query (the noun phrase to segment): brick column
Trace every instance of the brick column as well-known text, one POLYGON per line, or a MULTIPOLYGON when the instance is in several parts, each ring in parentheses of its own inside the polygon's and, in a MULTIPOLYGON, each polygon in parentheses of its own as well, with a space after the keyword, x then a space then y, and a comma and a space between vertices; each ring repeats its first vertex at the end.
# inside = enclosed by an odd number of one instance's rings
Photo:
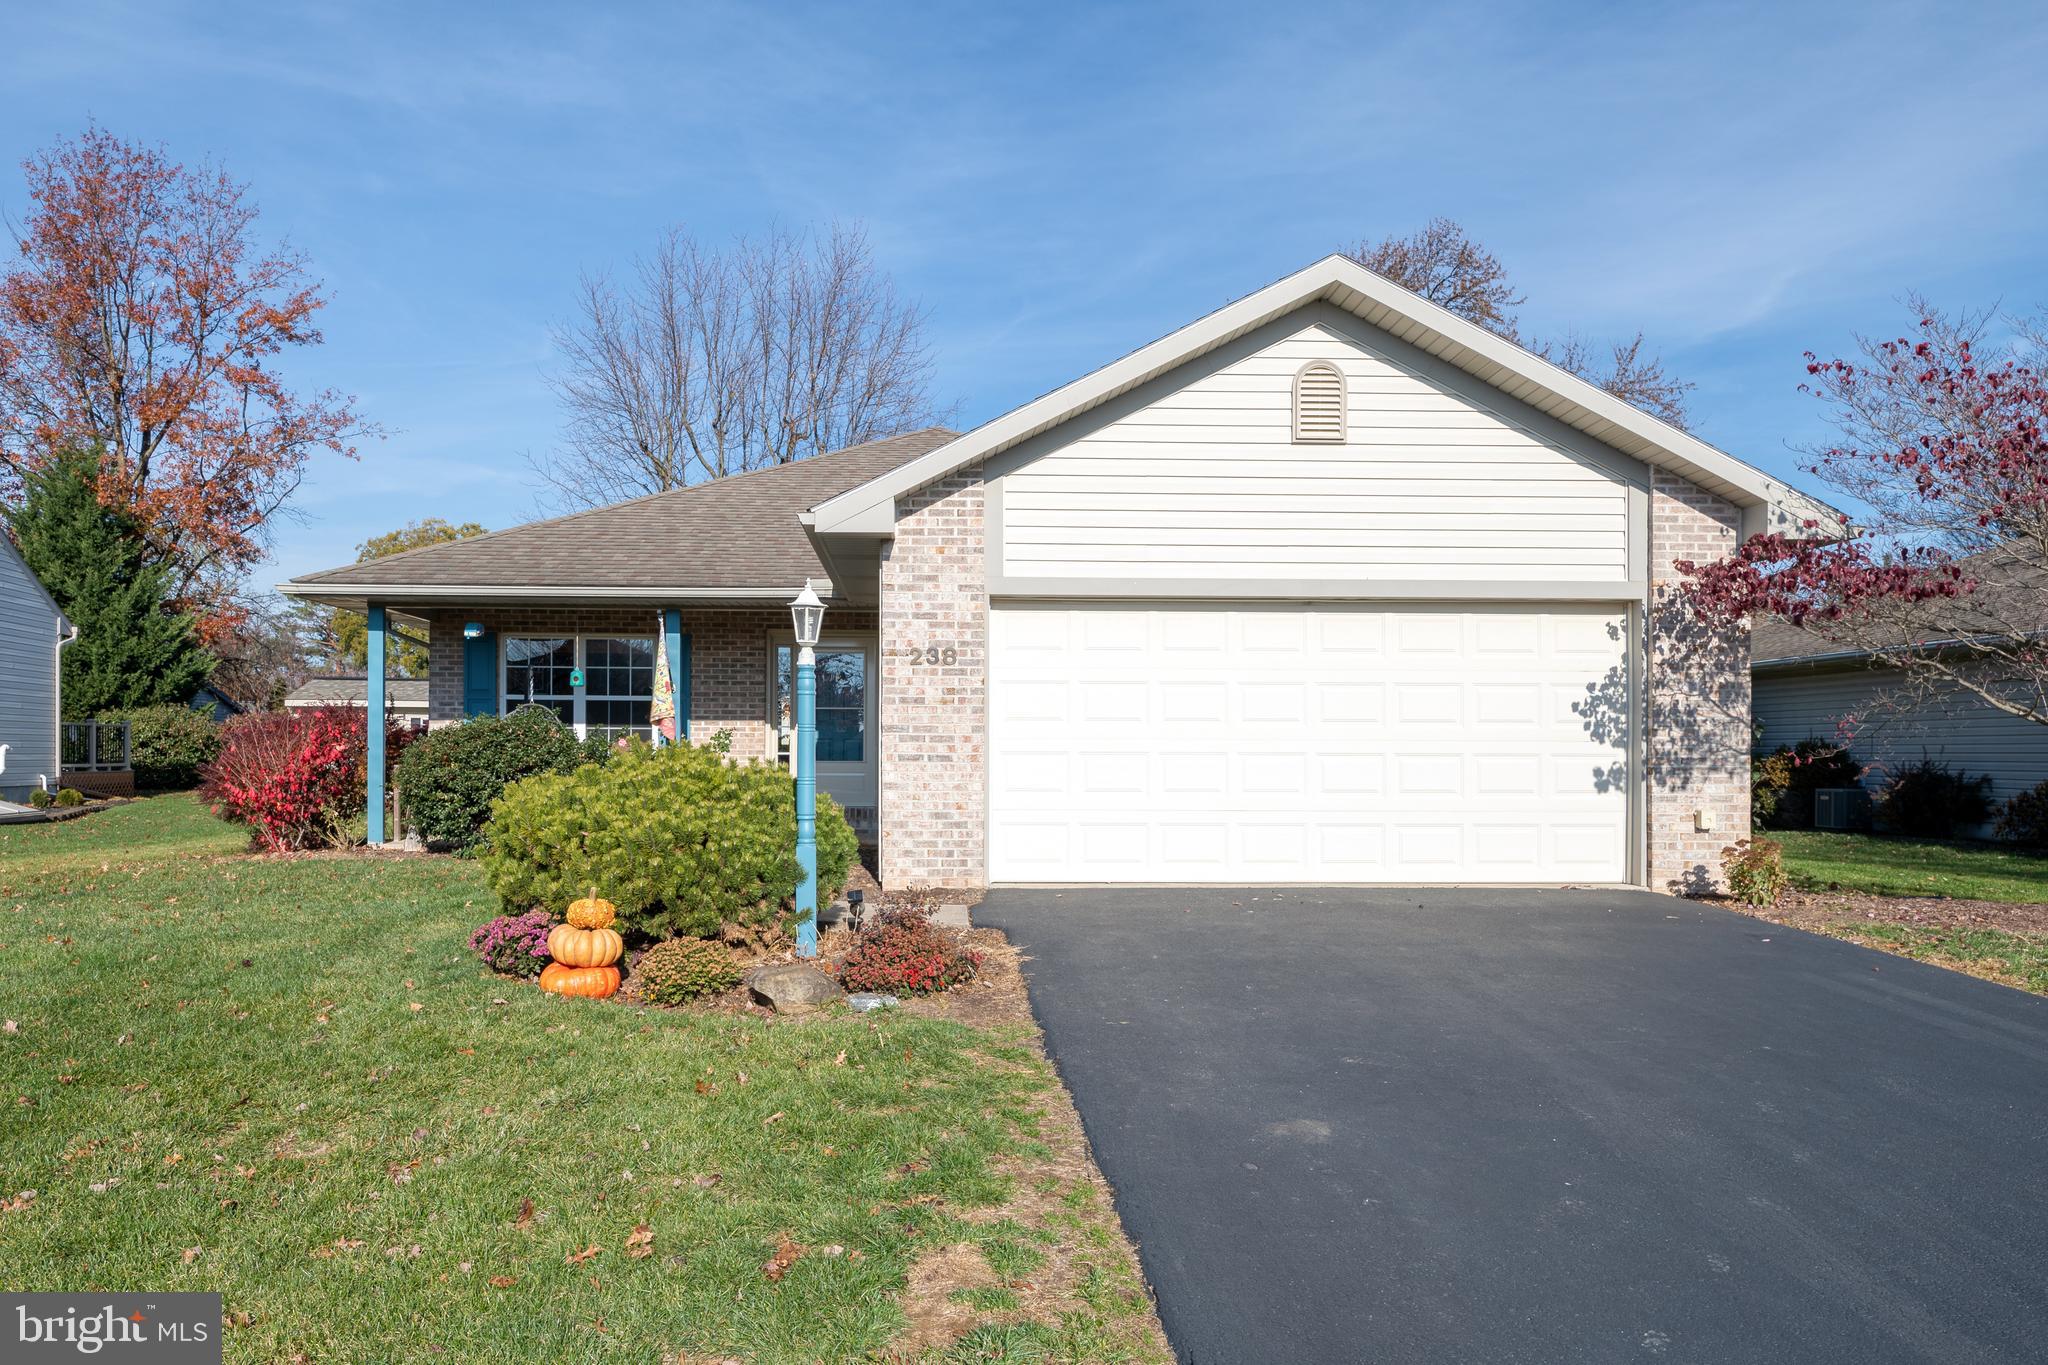
POLYGON ((1654 889, 1683 892, 1721 889, 1720 850, 1749 833, 1749 753, 1751 746, 1751 696, 1748 630, 1744 627, 1717 629, 1700 625, 1677 597, 1683 579, 1673 566, 1676 561, 1709 562, 1729 554, 1739 545, 1741 514, 1731 503, 1670 473, 1655 471, 1650 498, 1650 601, 1646 623, 1649 885, 1654 889), (1711 817, 1712 831, 1698 829, 1700 811, 1711 817))
POLYGON ((912 496, 883 552, 880 570, 880 878, 886 886, 978 887, 986 883, 986 778, 988 601, 984 549, 984 493, 981 470, 975 467, 950 475, 912 496))

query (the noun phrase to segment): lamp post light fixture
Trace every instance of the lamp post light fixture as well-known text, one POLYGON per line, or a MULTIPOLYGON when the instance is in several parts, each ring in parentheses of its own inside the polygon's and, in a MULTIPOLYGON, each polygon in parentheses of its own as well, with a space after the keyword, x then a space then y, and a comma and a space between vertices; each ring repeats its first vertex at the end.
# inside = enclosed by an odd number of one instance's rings
POLYGON ((790 605, 798 652, 792 673, 796 720, 792 757, 795 781, 796 851, 801 873, 796 895, 797 957, 810 958, 817 955, 817 923, 816 784, 815 761, 816 737, 816 646, 820 637, 825 606, 807 578, 802 590, 790 605))

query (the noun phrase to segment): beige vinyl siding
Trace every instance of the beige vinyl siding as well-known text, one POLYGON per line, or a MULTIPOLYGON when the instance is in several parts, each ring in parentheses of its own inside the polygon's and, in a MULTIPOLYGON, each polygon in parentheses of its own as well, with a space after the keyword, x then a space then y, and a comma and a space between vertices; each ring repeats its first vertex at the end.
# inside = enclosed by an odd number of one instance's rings
POLYGON ((2048 727, 2013 718, 1969 697, 1955 696, 1896 715, 1873 704, 1892 684, 1890 671, 1853 667, 1808 673, 1759 673, 1754 677, 1753 709, 1761 749, 1771 749, 1810 737, 1835 740, 1842 717, 1862 717, 1849 737, 1851 753, 1874 768, 1863 784, 1875 792, 1888 774, 1927 756, 1972 775, 1989 774, 1993 779, 1992 798, 1995 806, 2048 778, 2048 727))
POLYGON ((0 743, 8 746, 0 772, 0 799, 23 800, 45 774, 53 788, 58 778, 56 656, 59 615, 16 552, 0 536, 0 743))
POLYGON ((1009 580, 1066 577, 1159 579, 1185 577, 1496 580, 1514 577, 1618 583, 1627 577, 1627 489, 1609 472, 1317 323, 1033 459, 1002 476, 1002 571, 1009 580), (1329 362, 1343 372, 1347 402, 1344 442, 1305 444, 1293 439, 1294 380, 1313 361, 1329 362))

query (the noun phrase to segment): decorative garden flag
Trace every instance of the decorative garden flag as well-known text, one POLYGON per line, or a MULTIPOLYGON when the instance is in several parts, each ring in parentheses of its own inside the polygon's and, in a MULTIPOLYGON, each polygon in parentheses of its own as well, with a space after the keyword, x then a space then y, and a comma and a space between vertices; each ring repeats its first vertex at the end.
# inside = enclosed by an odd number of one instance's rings
POLYGON ((653 686, 651 720, 657 735, 664 741, 673 742, 677 736, 676 712, 670 659, 668 655, 668 637, 665 627, 657 630, 657 654, 653 686))

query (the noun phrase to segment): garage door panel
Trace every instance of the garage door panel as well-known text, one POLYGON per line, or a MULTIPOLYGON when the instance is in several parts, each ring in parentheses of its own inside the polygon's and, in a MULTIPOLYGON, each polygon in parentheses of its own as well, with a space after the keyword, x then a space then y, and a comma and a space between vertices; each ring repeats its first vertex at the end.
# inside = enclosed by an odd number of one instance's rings
POLYGON ((1626 870, 1626 741, 1618 712, 1591 698, 1624 697, 1622 619, 1617 611, 1147 608, 997 607, 991 632, 991 876, 997 880, 1483 881, 1622 880, 1626 870))

